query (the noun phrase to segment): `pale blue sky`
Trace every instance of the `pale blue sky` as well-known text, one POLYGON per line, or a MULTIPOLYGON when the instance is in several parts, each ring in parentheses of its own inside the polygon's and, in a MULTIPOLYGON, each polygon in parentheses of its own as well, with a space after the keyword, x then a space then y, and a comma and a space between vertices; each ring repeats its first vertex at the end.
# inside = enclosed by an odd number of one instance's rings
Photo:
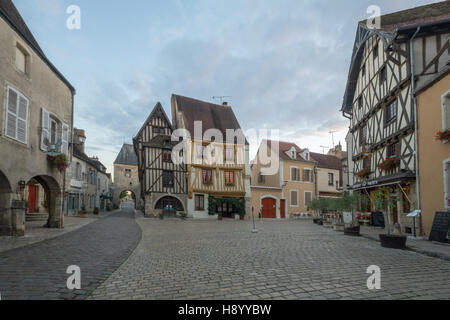
MULTIPOLYGON (((280 129, 282 139, 295 142, 301 147, 322 153, 320 146, 332 146, 330 130, 336 130, 335 140, 344 143, 348 124, 339 112, 345 87, 357 21, 367 18, 366 8, 373 3, 380 6, 383 14, 439 1, 423 0, 339 0, 238 0, 234 1, 204 0, 131 0, 127 1, 87 0, 13 0, 47 56, 77 89, 75 104, 75 126, 87 130, 87 152, 90 156, 97 155, 111 171, 113 162, 124 141, 129 143, 157 102, 161 102, 170 116, 170 96, 174 93, 208 101, 214 96, 227 95, 243 130, 264 128, 280 129), (66 8, 73 3, 81 8, 82 29, 71 31, 66 28, 66 8)), ((258 146, 252 146, 252 155, 258 146)))

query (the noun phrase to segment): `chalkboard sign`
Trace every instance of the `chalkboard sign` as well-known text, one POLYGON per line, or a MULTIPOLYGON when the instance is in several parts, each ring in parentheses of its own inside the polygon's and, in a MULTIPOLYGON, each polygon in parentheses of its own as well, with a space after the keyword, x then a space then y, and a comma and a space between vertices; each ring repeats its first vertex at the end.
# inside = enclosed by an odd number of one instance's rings
POLYGON ((438 212, 436 214, 429 240, 444 243, 448 242, 447 237, 448 232, 449 234, 450 224, 450 212, 438 212))
POLYGON ((385 221, 384 216, 382 212, 372 212, 372 216, 371 214, 372 220, 372 226, 376 227, 380 227, 385 228, 385 221))

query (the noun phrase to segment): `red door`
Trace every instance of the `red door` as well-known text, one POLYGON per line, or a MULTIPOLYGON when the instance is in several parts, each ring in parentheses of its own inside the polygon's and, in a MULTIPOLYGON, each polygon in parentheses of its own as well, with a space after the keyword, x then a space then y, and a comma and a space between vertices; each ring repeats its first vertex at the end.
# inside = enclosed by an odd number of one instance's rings
POLYGON ((285 211, 285 200, 280 200, 280 211, 281 219, 285 219, 286 218, 285 211))
POLYGON ((266 198, 262 200, 262 218, 271 219, 275 219, 276 217, 276 200, 271 198, 266 198))
POLYGON ((36 211, 36 205, 37 187, 35 186, 28 186, 28 190, 29 192, 28 197, 29 213, 35 213, 36 211))

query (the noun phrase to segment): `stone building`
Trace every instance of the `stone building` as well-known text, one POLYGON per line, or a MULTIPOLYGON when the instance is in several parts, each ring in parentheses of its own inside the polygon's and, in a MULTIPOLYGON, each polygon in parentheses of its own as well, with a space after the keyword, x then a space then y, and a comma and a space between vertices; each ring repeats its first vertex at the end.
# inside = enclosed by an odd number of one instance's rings
POLYGON ((0 235, 23 235, 25 231, 24 217, 30 194, 34 194, 32 201, 39 203, 44 198, 48 213, 47 227, 60 228, 64 227, 63 214, 63 197, 69 186, 69 181, 64 170, 60 172, 53 162, 48 160, 48 152, 65 155, 66 161, 70 161, 71 155, 69 146, 73 124, 73 105, 75 89, 47 58, 11 0, 1 0, 0 5, 0 150, 1 155, 0 168, 0 235), (33 190, 37 184, 41 186, 42 193, 38 195, 33 190))
POLYGON ((317 163, 317 197, 322 198, 339 198, 342 194, 342 159, 332 154, 336 154, 342 157, 343 155, 342 149, 336 153, 337 152, 333 151, 328 155, 321 154, 317 153, 311 153, 311 159, 317 163))
POLYGON ((114 163, 113 203, 116 207, 120 205, 120 195, 125 191, 133 192, 136 203, 135 206, 140 207, 142 203, 141 198, 141 189, 138 172, 138 160, 133 145, 124 143, 114 163))

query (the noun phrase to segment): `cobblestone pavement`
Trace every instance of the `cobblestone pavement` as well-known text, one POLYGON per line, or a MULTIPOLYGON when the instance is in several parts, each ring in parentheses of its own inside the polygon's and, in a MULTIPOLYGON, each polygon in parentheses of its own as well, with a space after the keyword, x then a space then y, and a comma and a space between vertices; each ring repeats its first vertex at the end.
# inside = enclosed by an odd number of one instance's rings
POLYGON ((188 221, 137 219, 143 231, 143 237, 139 245, 127 261, 111 277, 95 290, 90 299, 251 299, 319 299, 450 299, 450 262, 408 251, 401 251, 382 248, 379 243, 369 239, 348 237, 329 229, 318 226, 309 221, 259 222, 257 227, 261 232, 253 235, 251 221, 188 221), (381 290, 370 291, 367 287, 367 268, 371 265, 378 265, 381 269, 381 290))
POLYGON ((83 299, 123 263, 137 246, 141 235, 140 229, 135 221, 134 210, 130 208, 125 208, 106 217, 91 223, 79 229, 61 236, 24 247, 0 253, 0 292, 2 300, 43 299, 47 300, 62 299, 83 299), (67 289, 66 284, 67 280, 70 275, 65 272, 70 265, 78 265, 81 269, 81 283, 82 289, 72 292, 67 289))

